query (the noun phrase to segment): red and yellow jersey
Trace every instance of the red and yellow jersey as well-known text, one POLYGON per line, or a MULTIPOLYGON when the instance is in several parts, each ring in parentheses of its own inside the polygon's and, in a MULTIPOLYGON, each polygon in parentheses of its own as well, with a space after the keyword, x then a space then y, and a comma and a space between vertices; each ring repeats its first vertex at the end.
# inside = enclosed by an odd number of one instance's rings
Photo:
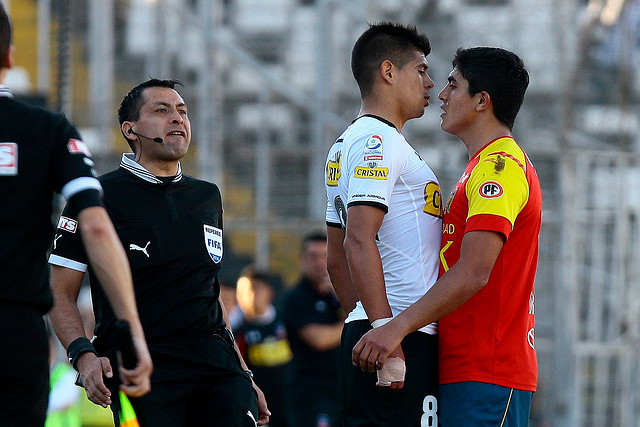
POLYGON ((459 260, 461 243, 466 232, 477 230, 495 231, 504 235, 505 242, 492 271, 488 282, 480 291, 453 313, 441 319, 439 323, 440 351, 440 384, 468 381, 479 381, 516 389, 535 391, 537 380, 537 363, 534 339, 534 285, 538 256, 538 242, 541 223, 541 189, 535 169, 525 153, 511 137, 502 137, 489 143, 470 160, 448 201, 444 213, 440 274, 444 273, 459 260))

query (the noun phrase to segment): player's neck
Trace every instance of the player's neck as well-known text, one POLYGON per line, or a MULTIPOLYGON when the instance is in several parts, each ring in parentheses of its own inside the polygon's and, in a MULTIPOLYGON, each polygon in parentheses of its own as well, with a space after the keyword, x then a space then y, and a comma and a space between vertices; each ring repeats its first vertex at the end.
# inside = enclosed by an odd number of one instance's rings
POLYGON ((485 123, 478 126, 471 126, 465 130, 464 134, 457 135, 463 142, 467 148, 469 153, 469 158, 474 157, 477 152, 490 142, 505 136, 511 136, 511 131, 505 126, 501 124, 491 123, 485 123))
POLYGON ((368 114, 380 117, 388 121, 394 125, 400 133, 404 124, 407 120, 401 117, 394 105, 388 102, 382 102, 371 98, 362 99, 362 102, 358 117, 368 114))

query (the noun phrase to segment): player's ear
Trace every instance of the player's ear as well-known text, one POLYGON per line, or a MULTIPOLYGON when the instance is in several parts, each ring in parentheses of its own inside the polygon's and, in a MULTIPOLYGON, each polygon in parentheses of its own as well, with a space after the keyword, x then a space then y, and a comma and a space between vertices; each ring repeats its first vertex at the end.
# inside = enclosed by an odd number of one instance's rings
POLYGON ((486 91, 482 91, 477 94, 476 93, 477 98, 476 109, 478 112, 487 110, 488 108, 492 106, 492 101, 490 96, 488 92, 486 91))
POLYGON ((381 64, 379 68, 379 73, 383 80, 387 81, 387 82, 391 83, 394 77, 394 65, 390 60, 386 60, 381 63, 381 64))

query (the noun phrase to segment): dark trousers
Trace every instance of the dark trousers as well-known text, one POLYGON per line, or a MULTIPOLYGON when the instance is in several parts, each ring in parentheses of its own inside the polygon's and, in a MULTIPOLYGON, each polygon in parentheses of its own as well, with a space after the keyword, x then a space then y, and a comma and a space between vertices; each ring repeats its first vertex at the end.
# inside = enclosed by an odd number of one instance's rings
POLYGON ((353 366, 351 357, 352 349, 358 341, 371 327, 367 320, 347 322, 343 330, 341 348, 341 386, 345 410, 345 425, 349 427, 406 427, 437 426, 438 366, 438 336, 419 332, 414 332, 406 336, 401 343, 405 357, 406 371, 404 389, 398 390, 376 388, 377 374, 363 371, 358 367, 353 366))
POLYGON ((0 351, 0 426, 7 427, 42 427, 45 422, 49 391, 49 347, 46 329, 41 313, 38 309, 25 305, 19 305, 8 302, 0 302, 0 340, 2 349, 0 351))
MULTIPOLYGON (((204 337, 187 337, 179 339, 170 339, 159 342, 150 340, 149 347, 154 365, 154 371, 151 378, 151 392, 140 398, 129 398, 142 427, 170 426, 175 427, 208 426, 215 427, 255 427, 257 418, 257 396, 249 376, 241 369, 237 355, 233 347, 222 337, 215 335, 204 337)), ((120 409, 118 400, 114 399, 112 410, 117 418, 120 409)))

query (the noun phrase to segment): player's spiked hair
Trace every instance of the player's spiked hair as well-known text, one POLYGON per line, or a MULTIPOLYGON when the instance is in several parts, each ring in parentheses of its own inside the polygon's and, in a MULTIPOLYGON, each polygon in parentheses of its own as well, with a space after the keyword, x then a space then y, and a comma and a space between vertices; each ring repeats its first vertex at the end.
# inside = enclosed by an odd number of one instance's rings
POLYGON ((405 26, 397 23, 387 22, 383 22, 375 24, 369 24, 369 28, 358 38, 352 50, 351 63, 352 72, 361 92, 363 98, 370 93, 373 83, 375 74, 384 60, 390 61, 400 69, 411 60, 411 52, 415 49, 427 55, 431 52, 430 44, 426 35, 418 33, 415 26, 405 26))
POLYGON ((511 130, 524 99, 525 93, 529 83, 529 75, 522 60, 514 53, 501 48, 489 47, 477 47, 466 49, 458 49, 452 63, 454 68, 458 69, 463 77, 468 81, 469 94, 473 95, 485 90, 491 98, 496 118, 511 130))

